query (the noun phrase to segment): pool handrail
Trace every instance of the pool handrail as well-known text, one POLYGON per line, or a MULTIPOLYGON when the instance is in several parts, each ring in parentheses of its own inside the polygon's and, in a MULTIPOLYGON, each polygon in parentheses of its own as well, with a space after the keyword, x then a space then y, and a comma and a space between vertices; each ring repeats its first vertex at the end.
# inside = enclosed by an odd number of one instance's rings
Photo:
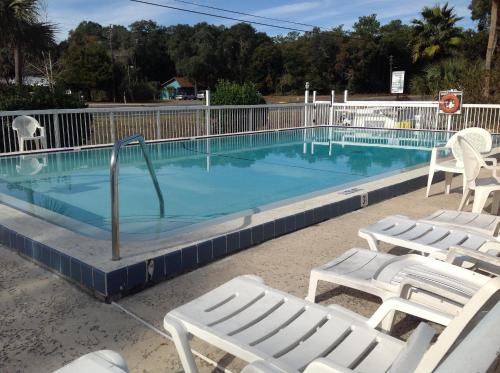
POLYGON ((112 151, 110 163, 111 204, 112 226, 112 260, 120 260, 119 214, 119 200, 118 179, 119 173, 118 164, 120 151, 122 147, 134 142, 138 142, 141 147, 143 156, 145 160, 159 200, 160 210, 160 216, 163 217, 165 212, 164 201, 163 195, 159 186, 158 180, 148 153, 144 137, 142 134, 135 134, 133 135, 115 142, 112 151))

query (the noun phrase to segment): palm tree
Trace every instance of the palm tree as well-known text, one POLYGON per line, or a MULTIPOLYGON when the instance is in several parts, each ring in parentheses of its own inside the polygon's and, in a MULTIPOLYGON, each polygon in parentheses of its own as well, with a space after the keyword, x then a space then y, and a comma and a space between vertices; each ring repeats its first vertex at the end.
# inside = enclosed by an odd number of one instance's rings
POLYGON ((413 25, 412 56, 414 62, 422 58, 433 59, 450 55, 461 43, 460 29, 454 25, 463 18, 458 17, 454 11, 454 7, 450 7, 446 2, 442 8, 438 5, 431 7, 424 7, 421 13, 422 19, 414 19, 412 22, 413 25))
POLYGON ((500 31, 500 25, 499 21, 500 13, 500 0, 491 0, 491 6, 490 23, 488 43, 485 62, 485 68, 487 72, 485 81, 485 85, 484 92, 486 97, 488 97, 490 92, 490 74, 493 57, 493 55, 498 43, 498 34, 500 31))
POLYGON ((0 45, 8 48, 12 50, 14 54, 15 68, 15 79, 17 84, 21 86, 23 78, 24 58, 25 54, 29 54, 33 55, 41 51, 48 49, 54 42, 55 26, 49 23, 40 21, 38 0, 0 0, 0 45))

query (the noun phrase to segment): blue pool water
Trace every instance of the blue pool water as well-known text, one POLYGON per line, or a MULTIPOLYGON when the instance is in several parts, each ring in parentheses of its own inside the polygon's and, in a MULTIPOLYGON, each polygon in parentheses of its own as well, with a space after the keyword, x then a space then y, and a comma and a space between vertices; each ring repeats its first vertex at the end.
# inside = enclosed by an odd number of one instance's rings
MULTIPOLYGON (((445 133, 415 133, 408 131, 366 130, 352 130, 325 128, 310 129, 149 144, 148 148, 165 198, 166 213, 164 218, 160 218, 157 198, 140 150, 136 145, 124 149, 120 157, 120 204, 121 230, 125 239, 171 233, 175 230, 237 213, 249 214, 272 204, 284 203, 291 199, 344 187, 427 163, 430 158, 429 148, 445 143, 449 135, 445 133)), ((109 165, 111 149, 106 148, 77 151, 0 158, 0 201, 52 222, 86 234, 85 225, 96 228, 103 234, 98 238, 108 238, 110 229, 110 198, 109 165)))

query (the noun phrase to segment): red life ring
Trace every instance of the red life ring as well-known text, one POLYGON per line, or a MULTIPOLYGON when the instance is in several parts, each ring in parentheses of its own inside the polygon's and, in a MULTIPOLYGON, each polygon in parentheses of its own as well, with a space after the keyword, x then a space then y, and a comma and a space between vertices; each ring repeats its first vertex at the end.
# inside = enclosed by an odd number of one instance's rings
POLYGON ((456 95, 452 94, 447 94, 442 96, 440 101, 439 102, 439 107, 441 111, 448 114, 452 114, 456 112, 460 109, 460 101, 458 97, 456 95), (452 103, 452 105, 447 105, 448 101, 452 103))

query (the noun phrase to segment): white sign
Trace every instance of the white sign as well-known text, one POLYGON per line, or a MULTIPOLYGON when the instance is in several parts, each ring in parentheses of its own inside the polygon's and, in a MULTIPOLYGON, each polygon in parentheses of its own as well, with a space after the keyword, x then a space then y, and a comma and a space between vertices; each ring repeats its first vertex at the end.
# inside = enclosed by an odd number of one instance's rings
POLYGON ((404 81, 405 71, 393 71, 392 75, 391 88, 391 93, 394 94, 398 94, 403 93, 404 89, 404 81))

